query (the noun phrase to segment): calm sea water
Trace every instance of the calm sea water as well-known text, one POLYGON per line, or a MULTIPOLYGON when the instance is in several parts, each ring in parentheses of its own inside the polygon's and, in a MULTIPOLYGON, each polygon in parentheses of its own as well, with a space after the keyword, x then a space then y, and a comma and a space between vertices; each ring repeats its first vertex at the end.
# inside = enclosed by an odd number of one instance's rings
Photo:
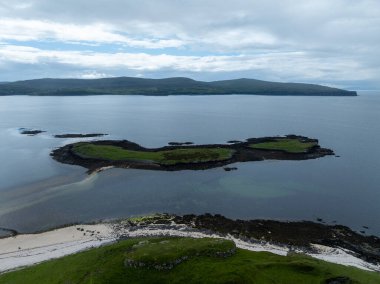
POLYGON ((158 97, 128 96, 51 97, 0 97, 0 227, 16 229, 26 233, 73 222, 90 221, 157 212, 182 213, 219 213, 232 218, 250 219, 257 218, 271 218, 285 220, 314 220, 321 217, 328 223, 336 222, 360 230, 363 225, 371 227, 366 233, 380 235, 380 122, 380 92, 363 92, 357 97, 277 97, 255 96, 181 96, 158 97), (93 132, 109 133, 108 139, 127 139, 148 147, 158 147, 166 145, 170 141, 191 141, 197 143, 223 143, 229 140, 273 135, 296 134, 318 138, 322 146, 333 149, 339 157, 327 157, 315 160, 301 161, 274 161, 237 163, 238 171, 226 172, 221 168, 199 171, 164 172, 126 169, 112 169, 88 177, 82 167, 59 164, 48 156, 52 149, 79 139, 55 139, 52 135, 62 133, 89 133, 93 132), (48 132, 35 136, 26 136, 19 133, 19 127, 42 129, 48 132))

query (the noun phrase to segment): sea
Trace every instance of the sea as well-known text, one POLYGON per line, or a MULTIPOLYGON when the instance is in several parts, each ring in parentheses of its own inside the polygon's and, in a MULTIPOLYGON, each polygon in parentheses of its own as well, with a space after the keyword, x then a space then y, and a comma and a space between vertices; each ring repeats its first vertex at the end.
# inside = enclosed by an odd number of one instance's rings
POLYGON ((212 213, 235 219, 249 219, 306 220, 345 225, 366 235, 380 235, 380 91, 361 91, 357 97, 320 97, 233 95, 176 96, 71 96, 67 97, 5 96, 0 98, 0 228, 13 229, 23 233, 35 232, 73 223, 101 221, 155 213, 193 214, 212 213), (171 172, 115 168, 89 175, 83 167, 57 163, 49 155, 52 150, 72 142, 100 139, 125 139, 150 148, 166 146, 171 141, 189 141, 198 144, 225 143, 229 140, 243 140, 254 137, 273 136, 295 134, 318 139, 321 146, 334 150, 336 155, 312 160, 296 161, 276 161, 272 160, 232 164, 239 170, 226 172, 221 168, 202 170, 188 170, 171 172), (105 133, 110 135, 100 138, 53 138, 56 133, 105 133), (34 136, 21 135, 21 128, 47 131, 34 136))

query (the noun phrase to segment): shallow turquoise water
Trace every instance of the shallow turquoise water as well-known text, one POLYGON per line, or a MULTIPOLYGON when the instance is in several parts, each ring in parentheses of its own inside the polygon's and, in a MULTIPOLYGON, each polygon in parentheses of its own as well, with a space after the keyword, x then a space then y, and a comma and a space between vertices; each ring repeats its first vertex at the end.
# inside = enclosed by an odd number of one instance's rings
POLYGON ((380 174, 380 152, 378 145, 380 138, 380 92, 361 93, 359 97, 276 97, 254 96, 185 96, 173 97, 113 96, 65 97, 0 97, 0 156, 2 163, 0 170, 0 227, 7 227, 25 231, 32 231, 72 222, 96 220, 156 212, 189 213, 218 213, 234 218, 250 219, 256 218, 295 219, 315 220, 318 216, 330 223, 335 222, 351 226, 358 231, 364 225, 370 227, 369 234, 380 234, 380 174), (89 133, 93 132, 109 133, 108 139, 127 139, 148 147, 157 147, 165 145, 170 141, 191 141, 197 143, 222 143, 232 139, 242 140, 246 138, 274 135, 297 134, 318 138, 322 146, 333 149, 339 157, 326 157, 321 159, 304 161, 269 161, 254 163, 238 163, 238 171, 226 172, 221 168, 202 171, 163 172, 119 169, 112 169, 90 177, 86 176, 85 169, 76 166, 62 165, 49 158, 50 150, 77 139, 55 139, 51 135, 61 133, 89 133), (35 136, 26 136, 19 134, 19 127, 43 129, 48 132, 35 136))

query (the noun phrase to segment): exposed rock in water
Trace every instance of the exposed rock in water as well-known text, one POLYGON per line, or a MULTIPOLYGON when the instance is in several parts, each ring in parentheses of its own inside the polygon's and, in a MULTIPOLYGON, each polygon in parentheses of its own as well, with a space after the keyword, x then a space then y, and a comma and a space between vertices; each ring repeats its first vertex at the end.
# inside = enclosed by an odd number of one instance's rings
POLYGON ((224 167, 223 169, 226 171, 233 171, 239 169, 236 167, 224 167))
POLYGON ((53 136, 56 138, 83 138, 98 137, 105 136, 109 134, 94 133, 88 134, 74 134, 68 133, 70 134, 58 134, 53 136))
POLYGON ((46 132, 46 131, 41 130, 29 129, 25 128, 21 128, 19 129, 20 133, 21 134, 30 136, 34 136, 38 134, 46 132))
POLYGON ((169 142, 168 145, 173 146, 181 146, 188 145, 192 145, 195 143, 191 142, 169 142))

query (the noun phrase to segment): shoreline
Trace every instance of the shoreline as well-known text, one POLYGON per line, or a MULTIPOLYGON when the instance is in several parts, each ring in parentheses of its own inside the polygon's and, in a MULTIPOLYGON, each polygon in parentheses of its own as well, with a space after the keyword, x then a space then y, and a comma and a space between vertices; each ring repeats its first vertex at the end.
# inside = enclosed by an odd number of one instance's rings
POLYGON ((35 234, 20 234, 13 237, 4 238, 0 239, 0 273, 10 271, 24 267, 33 265, 44 261, 61 257, 104 244, 114 241, 111 236, 111 229, 105 224, 99 224, 95 225, 75 225, 35 234), (84 231, 78 230, 79 226, 84 231))
MULTIPOLYGON (((310 238, 310 245, 296 245, 284 242, 278 242, 264 238, 250 238, 235 230, 225 233, 221 232, 214 228, 203 228, 197 224, 199 220, 203 220, 213 215, 200 215, 195 220, 193 215, 178 216, 163 214, 136 218, 126 219, 117 221, 92 224, 77 224, 34 234, 19 234, 15 236, 0 239, 0 273, 6 272, 52 259, 75 253, 92 248, 112 243, 122 239, 140 237, 165 236, 174 236, 200 238, 207 237, 228 239, 234 241, 238 248, 246 249, 252 251, 264 251, 285 256, 289 253, 299 253, 330 262, 372 271, 380 272, 380 262, 370 257, 364 257, 356 251, 343 247, 338 244, 323 244, 310 238), (187 223, 182 221, 190 217, 194 218, 187 223)), ((292 223, 283 221, 283 230, 291 230, 292 223)), ((263 220, 251 220, 260 223, 266 222, 263 220)), ((220 218, 216 215, 216 220, 220 223, 220 218)), ((276 234, 275 230, 269 233, 276 234)), ((364 237, 368 241, 370 237, 364 237)))

